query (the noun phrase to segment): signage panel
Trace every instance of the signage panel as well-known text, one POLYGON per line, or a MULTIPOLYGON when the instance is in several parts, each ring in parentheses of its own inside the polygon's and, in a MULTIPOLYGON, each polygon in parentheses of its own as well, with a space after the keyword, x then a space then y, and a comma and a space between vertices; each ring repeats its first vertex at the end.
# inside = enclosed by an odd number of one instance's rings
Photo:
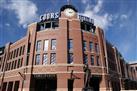
POLYGON ((43 78, 41 79, 46 78, 56 78, 58 76, 55 74, 34 74, 34 78, 40 79, 43 78))
MULTIPOLYGON (((58 12, 54 13, 47 13, 43 15, 40 16, 40 21, 50 20, 54 20, 59 18, 60 14, 61 13, 58 12)), ((79 18, 81 22, 85 22, 83 21, 88 22, 93 24, 94 23, 93 19, 90 18, 82 15, 78 14, 78 18, 79 18)))

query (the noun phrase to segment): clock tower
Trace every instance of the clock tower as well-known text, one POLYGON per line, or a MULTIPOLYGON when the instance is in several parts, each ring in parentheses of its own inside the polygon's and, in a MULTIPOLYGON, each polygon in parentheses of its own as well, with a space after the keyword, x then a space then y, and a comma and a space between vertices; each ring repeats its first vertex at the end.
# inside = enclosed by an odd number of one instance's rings
POLYGON ((60 10, 62 19, 63 18, 77 18, 77 10, 74 6, 70 5, 65 5, 63 6, 62 7, 60 10))

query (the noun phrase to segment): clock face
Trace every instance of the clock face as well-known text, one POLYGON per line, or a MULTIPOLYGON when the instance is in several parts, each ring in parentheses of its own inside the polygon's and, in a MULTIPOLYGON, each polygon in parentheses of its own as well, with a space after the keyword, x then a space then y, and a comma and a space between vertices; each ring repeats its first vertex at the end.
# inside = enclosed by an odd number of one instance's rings
POLYGON ((66 8, 68 9, 64 9, 66 10, 64 11, 66 16, 71 17, 75 15, 75 11, 73 9, 69 8, 66 8))

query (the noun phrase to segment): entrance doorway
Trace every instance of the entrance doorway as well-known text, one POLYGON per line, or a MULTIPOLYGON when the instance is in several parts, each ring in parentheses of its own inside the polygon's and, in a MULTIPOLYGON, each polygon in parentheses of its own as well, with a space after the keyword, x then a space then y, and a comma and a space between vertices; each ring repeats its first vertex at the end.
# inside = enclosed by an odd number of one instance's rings
POLYGON ((57 78, 52 76, 51 78, 49 74, 47 78, 47 74, 46 77, 41 76, 43 77, 37 77, 33 79, 35 79, 35 83, 34 87, 35 91, 57 91, 57 78))
POLYGON ((36 80, 35 81, 35 91, 56 91, 57 87, 57 80, 53 79, 38 79, 36 80))
POLYGON ((93 90, 94 91, 99 91, 100 86, 99 88, 99 86, 101 78, 99 77, 92 77, 90 80, 90 86, 93 90))
POLYGON ((73 87, 74 79, 68 79, 68 91, 73 91, 73 87))

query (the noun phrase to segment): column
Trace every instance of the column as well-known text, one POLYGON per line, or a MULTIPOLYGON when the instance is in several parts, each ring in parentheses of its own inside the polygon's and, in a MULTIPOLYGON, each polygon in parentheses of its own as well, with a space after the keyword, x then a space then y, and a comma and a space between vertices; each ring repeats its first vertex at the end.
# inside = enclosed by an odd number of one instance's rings
POLYGON ((8 91, 9 83, 10 82, 7 82, 6 89, 5 91, 8 91))
POLYGON ((15 81, 13 81, 12 91, 14 91, 15 85, 15 81))
POLYGON ((67 74, 63 73, 65 74, 58 74, 57 77, 57 91, 68 91, 68 89, 67 84, 68 86, 67 81, 67 77, 66 79, 67 74))
POLYGON ((111 83, 106 75, 102 75, 102 78, 100 84, 99 88, 100 86, 99 91, 112 91, 111 88, 111 83))

